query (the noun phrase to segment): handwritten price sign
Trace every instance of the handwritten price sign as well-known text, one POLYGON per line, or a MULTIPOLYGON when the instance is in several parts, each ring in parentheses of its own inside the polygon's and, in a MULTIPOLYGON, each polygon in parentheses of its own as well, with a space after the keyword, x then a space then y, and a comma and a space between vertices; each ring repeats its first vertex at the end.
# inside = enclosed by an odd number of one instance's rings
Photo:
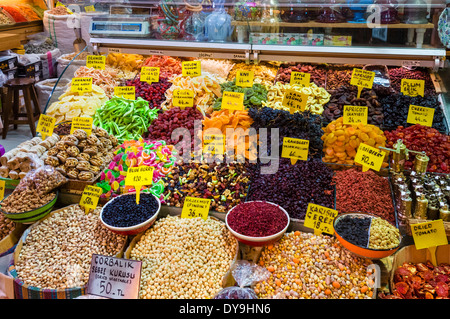
POLYGON ((238 110, 244 110, 244 93, 235 92, 231 92, 225 91, 223 94, 222 98, 221 109, 238 110))
POLYGON ((333 225, 335 217, 338 215, 338 211, 333 209, 311 203, 309 202, 305 218, 304 226, 315 230, 315 232, 321 233, 325 233, 333 235, 334 233, 334 229, 333 225))
POLYGON ((56 121, 56 118, 42 114, 41 113, 36 130, 36 132, 37 132, 41 133, 42 137, 43 140, 47 139, 45 138, 52 135, 56 121))
POLYGON ((308 95, 299 92, 295 90, 290 89, 286 90, 286 91, 282 101, 282 105, 289 108, 290 109, 290 113, 292 114, 297 111, 305 112, 303 111, 305 111, 308 98, 308 95))
POLYGON ((301 85, 307 87, 310 85, 310 73, 298 72, 291 72, 290 83, 292 85, 301 85))
POLYGON ((191 197, 186 197, 184 201, 183 207, 182 209, 181 218, 193 218, 200 217, 206 220, 208 216, 210 207, 211 201, 210 199, 197 198, 191 197))
POLYGON ((348 125, 358 124, 360 123, 365 125, 367 124, 368 116, 368 107, 362 106, 358 106, 344 105, 343 116, 343 124, 348 125))
POLYGON ((90 92, 92 91, 92 78, 90 77, 80 77, 78 78, 73 78, 71 82, 71 91, 73 92, 77 92, 81 93, 90 92))
POLYGON ((236 76, 236 85, 242 87, 252 87, 253 85, 254 76, 254 72, 249 70, 238 70, 236 76))
POLYGON ((106 65, 106 57, 101 55, 88 55, 87 58, 86 62, 86 66, 89 68, 92 68, 100 70, 104 70, 106 65))
POLYGON ((355 162, 363 166, 363 171, 367 171, 368 169, 372 169, 376 171, 380 171, 386 153, 385 152, 373 147, 363 143, 360 143, 358 150, 355 156, 355 162))
POLYGON ((422 107, 423 106, 410 105, 407 118, 407 123, 414 124, 418 124, 430 127, 432 127, 434 116, 435 110, 434 108, 422 107))
POLYGON ((140 81, 150 83, 150 84, 153 83, 159 82, 160 70, 160 68, 158 67, 143 67, 141 68, 140 81))
POLYGON ((85 208, 85 212, 88 213, 91 209, 95 209, 97 207, 100 196, 102 195, 103 191, 100 187, 93 186, 91 185, 87 185, 84 189, 79 205, 85 208))
POLYGON ((182 62, 182 76, 188 76, 192 77, 201 76, 201 62, 199 61, 186 61, 182 62))
POLYGON ((367 88, 370 89, 372 88, 375 75, 375 72, 354 68, 352 74, 351 81, 350 79, 350 84, 358 87, 358 93, 357 98, 359 98, 363 88, 367 88))
POLYGON ((424 96, 425 81, 423 80, 406 79, 402 79, 401 82, 401 92, 405 95, 411 96, 413 97, 418 95, 423 96, 424 96))
POLYGON ((151 185, 153 182, 153 175, 154 167, 146 166, 140 166, 138 167, 132 167, 128 168, 127 174, 125 180, 125 185, 134 187, 136 191, 136 203, 139 204, 140 196, 140 192, 142 187, 147 185, 151 185))
POLYGON ((309 140, 305 140, 296 138, 284 137, 283 140, 282 154, 280 155, 284 158, 290 158, 293 166, 298 160, 302 160, 306 161, 308 158, 309 144, 309 140))
POLYGON ((176 107, 181 107, 179 108, 183 109, 186 107, 193 107, 194 105, 194 93, 192 90, 186 89, 175 89, 173 93, 173 105, 176 107))

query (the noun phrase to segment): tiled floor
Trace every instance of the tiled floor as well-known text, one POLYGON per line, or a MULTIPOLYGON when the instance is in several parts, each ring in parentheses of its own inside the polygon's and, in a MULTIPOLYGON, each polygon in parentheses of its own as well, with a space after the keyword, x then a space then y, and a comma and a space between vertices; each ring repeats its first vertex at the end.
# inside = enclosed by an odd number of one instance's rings
POLYGON ((18 126, 17 130, 13 130, 11 125, 11 127, 9 131, 8 129, 8 133, 5 139, 1 139, 1 136, 0 139, 0 143, 5 149, 5 151, 8 151, 14 148, 21 143, 32 138, 32 135, 30 129, 28 125, 18 125, 18 126))

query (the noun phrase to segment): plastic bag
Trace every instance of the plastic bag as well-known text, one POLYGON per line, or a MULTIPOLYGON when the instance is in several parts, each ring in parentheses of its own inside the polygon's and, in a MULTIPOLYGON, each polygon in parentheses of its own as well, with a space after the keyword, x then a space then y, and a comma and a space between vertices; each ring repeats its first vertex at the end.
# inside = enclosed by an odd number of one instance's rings
POLYGON ((257 295, 251 287, 258 282, 266 280, 270 277, 270 272, 265 268, 257 265, 246 260, 238 260, 233 264, 232 269, 232 275, 236 282, 237 286, 226 287, 218 292, 214 297, 214 299, 258 299, 257 295))
POLYGON ((21 180, 16 188, 18 191, 26 189, 32 189, 40 196, 47 194, 55 190, 66 183, 69 180, 59 172, 53 167, 48 165, 43 165, 39 167, 28 172, 26 176, 21 180))

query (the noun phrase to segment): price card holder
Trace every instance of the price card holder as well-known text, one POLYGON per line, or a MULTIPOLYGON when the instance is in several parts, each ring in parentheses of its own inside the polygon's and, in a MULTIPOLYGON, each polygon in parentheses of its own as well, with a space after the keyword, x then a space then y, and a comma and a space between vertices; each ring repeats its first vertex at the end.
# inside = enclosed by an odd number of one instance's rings
POLYGON ((6 187, 6 182, 4 180, 0 180, 0 200, 1 202, 4 198, 5 191, 6 187))
POLYGON ((158 67, 142 67, 141 70, 140 77, 140 81, 150 83, 148 84, 159 82, 160 70, 160 68, 158 67))
POLYGON ((281 157, 286 158, 291 158, 291 164, 294 165, 298 160, 302 160, 306 161, 308 158, 309 144, 309 140, 305 140, 296 138, 284 137, 283 140, 282 152, 281 157))
POLYGON ((297 111, 305 112, 303 111, 305 111, 308 98, 308 95, 299 92, 295 90, 290 89, 286 90, 286 91, 282 101, 282 105, 289 108, 291 114, 292 114, 297 111))
POLYGON ((83 193, 81 197, 79 205, 85 208, 86 215, 91 209, 93 210, 97 207, 99 199, 103 192, 103 191, 100 187, 89 185, 87 185, 84 189, 83 193))
POLYGON ((76 117, 72 119, 70 134, 74 134, 73 133, 75 130, 80 129, 86 132, 88 134, 86 135, 91 135, 92 131, 93 118, 91 117, 76 117))
POLYGON ((434 108, 422 107, 423 106, 410 105, 409 108, 407 119, 407 123, 414 124, 419 124, 425 126, 432 127, 434 116, 435 110, 434 108))
POLYGON ((218 155, 222 155, 224 154, 225 146, 225 139, 223 134, 212 134, 204 133, 203 136, 203 154, 218 155))
POLYGON ((90 92, 92 91, 92 78, 90 77, 82 77, 80 78, 72 78, 71 85, 71 91, 73 92, 77 92, 81 93, 90 92))
POLYGON ((112 257, 96 254, 92 255, 89 277, 86 290, 88 294, 114 299, 139 299, 139 292, 141 276, 142 261, 112 257))
POLYGON ((188 76, 192 77, 201 76, 201 62, 199 61, 183 61, 182 64, 182 76, 188 76))
POLYGON ((86 65, 88 68, 92 68, 100 70, 104 70, 106 66, 106 56, 98 55, 88 55, 86 61, 86 65))
POLYGON ((183 109, 186 107, 193 107, 194 105, 194 93, 192 90, 188 89, 175 89, 173 93, 173 105, 176 107, 181 107, 179 108, 183 109))
POLYGON ((386 153, 385 152, 373 147, 363 143, 360 143, 358 150, 355 156, 355 162, 362 165, 362 170, 367 171, 368 169, 372 169, 376 171, 380 171, 386 153))
POLYGON ((200 217, 206 220, 208 216, 211 202, 211 200, 209 199, 190 197, 186 197, 184 201, 184 202, 181 214, 181 218, 193 218, 200 217))
POLYGON ((125 185, 134 187, 136 191, 136 203, 139 204, 140 198, 140 192, 142 187, 150 185, 153 183, 153 175, 154 167, 146 166, 140 166, 138 167, 129 167, 127 173, 125 180, 125 185))
POLYGON ((424 80, 406 79, 402 79, 401 82, 401 92, 405 95, 411 96, 413 97, 419 95, 423 97, 424 96, 425 82, 424 80))
POLYGON ((251 87, 253 86, 254 76, 254 71, 246 70, 238 70, 236 74, 236 85, 242 87, 251 87))
POLYGON ((351 81, 350 79, 350 84, 358 87, 358 93, 357 98, 360 98, 361 93, 363 88, 367 88, 370 89, 372 88, 375 75, 375 72, 371 71, 354 68, 352 74, 351 81))
POLYGON ((38 123, 36 130, 36 132, 41 133, 42 137, 44 141, 47 137, 52 135, 56 121, 56 118, 43 114, 41 114, 38 123))
POLYGON ((306 87, 310 86, 310 73, 298 72, 291 72, 290 83, 290 85, 301 85, 306 87))
POLYGON ((344 105, 343 114, 343 124, 346 125, 360 124, 366 125, 368 121, 368 107, 362 106, 358 106, 344 105))
POLYGON ((135 86, 122 86, 118 87, 114 87, 114 95, 118 97, 124 98, 130 100, 134 100, 136 99, 135 90, 135 86))
POLYGON ((410 225, 416 249, 422 249, 426 248, 430 250, 433 265, 437 266, 436 259, 436 250, 437 246, 443 245, 447 245, 448 242, 442 218, 438 220, 421 223, 413 224, 410 225))
POLYGON ((304 226, 310 228, 314 229, 314 233, 317 234, 326 233, 332 235, 334 234, 334 230, 333 223, 334 225, 334 220, 338 214, 338 211, 333 209, 311 203, 309 203, 305 217, 304 226))
POLYGON ((224 91, 222 96, 221 109, 238 110, 244 110, 244 93, 224 91))

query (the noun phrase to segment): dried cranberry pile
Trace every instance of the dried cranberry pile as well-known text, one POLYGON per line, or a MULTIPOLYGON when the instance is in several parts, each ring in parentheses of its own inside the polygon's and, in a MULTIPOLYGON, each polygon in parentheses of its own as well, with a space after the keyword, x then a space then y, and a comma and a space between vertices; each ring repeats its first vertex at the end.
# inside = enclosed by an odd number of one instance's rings
POLYGON ((140 97, 144 99, 149 102, 149 106, 152 108, 156 108, 161 109, 161 104, 166 100, 165 95, 166 90, 167 90, 173 85, 169 81, 163 78, 160 78, 160 81, 149 84, 148 82, 142 82, 139 77, 132 80, 128 80, 126 83, 127 86, 134 86, 136 93, 136 98, 140 97))
MULTIPOLYGON (((385 131, 385 135, 387 139, 386 144, 387 147, 392 147, 398 139, 401 139, 408 149, 421 152, 424 151, 429 158, 427 172, 450 173, 450 140, 448 135, 440 133, 436 129, 417 124, 406 128, 402 126, 392 131, 385 131)), ((415 156, 415 153, 409 153, 409 158, 405 163, 405 169, 412 169, 415 156)))
POLYGON ((394 68, 389 69, 389 75, 391 83, 391 87, 397 92, 401 91, 401 79, 407 79, 424 80, 425 82, 424 96, 436 94, 435 88, 428 71, 420 69, 412 70, 407 69, 402 67, 394 68))
POLYGON ((310 73, 310 82, 314 83, 318 86, 325 87, 326 81, 326 69, 323 67, 313 65, 301 64, 291 63, 293 64, 287 64, 281 66, 276 77, 276 82, 286 83, 290 83, 291 72, 295 72, 310 73))

